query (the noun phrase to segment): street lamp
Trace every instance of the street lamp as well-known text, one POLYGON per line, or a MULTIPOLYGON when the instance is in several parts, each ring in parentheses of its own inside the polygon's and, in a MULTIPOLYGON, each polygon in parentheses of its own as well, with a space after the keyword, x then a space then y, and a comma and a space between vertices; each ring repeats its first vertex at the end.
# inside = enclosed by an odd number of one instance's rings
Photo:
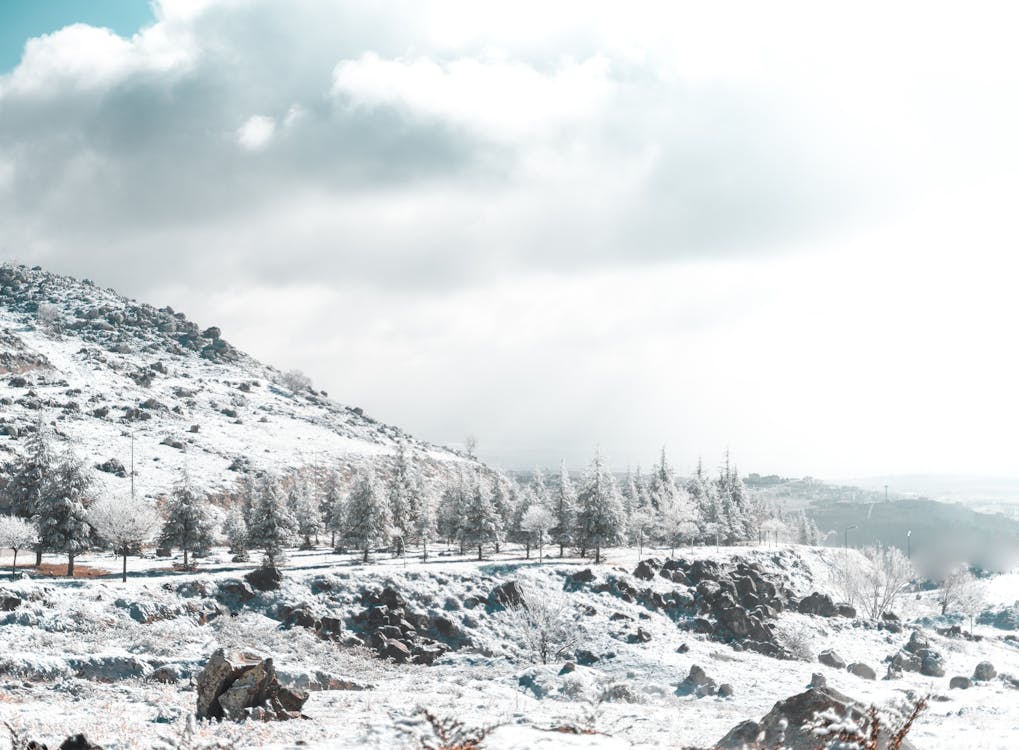
POLYGON ((848 531, 858 528, 858 525, 851 525, 844 528, 844 539, 845 551, 848 552, 848 531))
POLYGON ((907 540, 907 559, 910 560, 911 558, 911 530, 907 530, 906 534, 907 540))

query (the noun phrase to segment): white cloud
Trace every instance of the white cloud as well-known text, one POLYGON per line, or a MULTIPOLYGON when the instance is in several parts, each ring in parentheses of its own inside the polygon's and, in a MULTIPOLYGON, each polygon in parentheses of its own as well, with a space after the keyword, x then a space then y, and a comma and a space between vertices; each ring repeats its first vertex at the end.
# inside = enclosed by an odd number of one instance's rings
POLYGON ((237 130, 237 140, 240 146, 249 151, 258 151, 264 149, 273 138, 276 126, 274 118, 260 115, 253 115, 237 130))
POLYGON ((418 116, 448 120, 452 123, 478 129, 482 134, 511 139, 582 122, 596 116, 609 101, 613 87, 609 77, 609 63, 605 58, 595 57, 580 63, 564 61, 548 74, 522 62, 496 59, 461 58, 446 63, 427 58, 385 60, 373 53, 367 53, 355 60, 342 61, 333 71, 333 93, 347 96, 355 105, 372 107, 385 105, 403 107, 418 116))

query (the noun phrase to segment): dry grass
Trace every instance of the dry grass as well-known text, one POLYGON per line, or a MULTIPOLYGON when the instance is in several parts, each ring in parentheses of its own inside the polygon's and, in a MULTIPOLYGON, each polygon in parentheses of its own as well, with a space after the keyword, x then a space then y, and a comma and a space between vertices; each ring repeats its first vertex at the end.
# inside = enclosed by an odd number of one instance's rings
MULTIPOLYGON (((91 567, 86 565, 76 564, 75 565, 73 578, 78 578, 87 579, 104 577, 111 575, 111 571, 106 569, 91 567)), ((42 576, 59 577, 67 577, 67 567, 66 563, 44 563, 37 568, 38 574, 42 576)))

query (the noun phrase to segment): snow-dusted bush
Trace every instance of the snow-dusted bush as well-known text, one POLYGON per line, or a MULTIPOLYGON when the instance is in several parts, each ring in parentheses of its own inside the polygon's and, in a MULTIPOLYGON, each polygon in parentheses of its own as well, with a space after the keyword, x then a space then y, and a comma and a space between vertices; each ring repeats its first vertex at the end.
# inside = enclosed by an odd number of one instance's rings
POLYGON ((860 583, 860 603, 866 616, 877 620, 883 613, 891 611, 896 601, 905 590, 914 576, 914 568, 903 552, 895 547, 878 545, 861 550, 868 564, 865 568, 860 583))
POLYGON ((578 614, 567 595, 560 592, 544 592, 528 587, 521 587, 519 604, 507 606, 505 617, 514 640, 524 646, 541 664, 547 664, 550 659, 557 659, 575 647, 579 641, 578 614))
POLYGON ((160 528, 161 517, 154 507, 144 499, 130 496, 119 498, 105 497, 96 502, 88 511, 88 520, 100 537, 110 544, 116 553, 123 557, 122 579, 125 583, 127 579, 127 558, 131 551, 152 538, 160 528))
POLYGON ((795 659, 812 662, 815 657, 813 648, 814 634, 805 623, 797 622, 787 623, 777 625, 777 640, 795 659))
POLYGON ((312 384, 311 378, 299 370, 294 369, 283 373, 280 377, 281 384, 292 392, 297 393, 309 389, 312 384))

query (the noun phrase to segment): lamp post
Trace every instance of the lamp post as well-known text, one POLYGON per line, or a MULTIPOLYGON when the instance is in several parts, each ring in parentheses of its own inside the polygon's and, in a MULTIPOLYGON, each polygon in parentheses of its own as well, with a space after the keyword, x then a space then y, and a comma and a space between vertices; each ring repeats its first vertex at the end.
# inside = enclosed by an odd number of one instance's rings
POLYGON ((848 551, 848 531, 855 529, 859 526, 855 525, 851 525, 844 528, 844 547, 847 554, 848 551))
POLYGON ((911 530, 907 530, 906 534, 907 540, 907 559, 911 561, 911 530))

